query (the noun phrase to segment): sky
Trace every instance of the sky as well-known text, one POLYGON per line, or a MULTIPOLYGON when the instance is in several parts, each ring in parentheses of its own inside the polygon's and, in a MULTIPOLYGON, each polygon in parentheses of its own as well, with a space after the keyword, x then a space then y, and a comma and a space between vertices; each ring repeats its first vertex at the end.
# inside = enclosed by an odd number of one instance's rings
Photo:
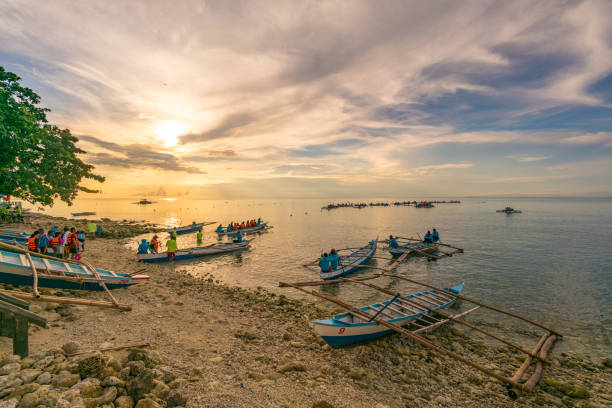
POLYGON ((22 83, 40 94, 51 123, 70 129, 87 153, 83 156, 107 182, 87 184, 102 189, 104 197, 167 197, 232 198, 273 197, 424 197, 482 195, 612 195, 612 1, 398 1, 134 1, 26 1, 0 0, 0 65, 22 77, 22 83))

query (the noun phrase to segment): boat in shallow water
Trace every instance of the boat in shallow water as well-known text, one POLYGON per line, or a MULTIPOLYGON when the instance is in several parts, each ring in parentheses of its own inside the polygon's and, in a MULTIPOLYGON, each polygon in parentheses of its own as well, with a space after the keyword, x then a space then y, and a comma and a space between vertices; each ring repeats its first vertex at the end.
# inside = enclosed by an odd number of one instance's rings
MULTIPOLYGON (((227 243, 215 244, 204 247, 197 247, 176 251, 174 260, 179 260, 190 259, 204 256, 213 255, 237 251, 240 250, 248 249, 249 245, 252 240, 246 240, 239 243, 227 243)), ((166 252, 161 253, 151 254, 150 253, 144 254, 138 254, 138 260, 142 262, 167 262, 169 259, 166 252)))
MULTIPOLYGON (((178 235, 199 231, 201 231, 204 226, 210 225, 216 223, 214 222, 204 222, 200 223, 194 223, 190 225, 179 227, 176 228, 176 231, 177 235, 178 235)), ((175 229, 169 229, 165 232, 172 233, 175 229)))
POLYGON ((266 229, 267 227, 267 222, 263 222, 250 228, 234 229, 228 232, 225 228, 222 232, 217 231, 218 236, 225 236, 223 235, 231 236, 236 234, 239 232, 242 234, 253 232, 262 231, 266 229))
POLYGON ((520 210, 516 210, 512 208, 508 207, 504 208, 506 209, 500 210, 496 210, 497 213, 504 213, 509 214, 518 213, 522 213, 522 211, 520 210))
POLYGON ((96 212, 74 212, 76 213, 71 213, 72 216, 87 216, 96 215, 96 212))
MULTIPOLYGON (((33 263, 37 271, 39 287, 55 288, 60 289, 103 290, 103 289, 95 275, 88 266, 79 263, 53 259, 29 253, 33 263)), ((33 286, 33 271, 26 254, 22 253, 0 250, 0 282, 16 285, 33 286)), ((150 276, 144 275, 132 275, 96 268, 96 272, 109 289, 114 289, 133 285, 148 280, 150 276)))
MULTIPOLYGON (((363 307, 360 310, 373 317, 385 320, 399 326, 408 325, 434 310, 449 308, 458 298, 432 289, 404 296, 363 307), (413 299, 418 303, 427 305, 427 307, 418 306, 408 302, 404 299, 413 299)), ((369 321, 362 317, 349 312, 335 316, 329 319, 317 320, 310 322, 315 332, 328 344, 333 347, 343 346, 354 343, 370 341, 392 332, 392 330, 373 321, 369 321)), ((445 289, 456 294, 460 294, 464 284, 462 283, 453 287, 445 289)))
POLYGON ((394 258, 408 252, 408 256, 413 255, 417 255, 422 252, 431 253, 435 253, 438 249, 438 244, 434 243, 415 242, 413 243, 403 244, 397 248, 393 248, 389 247, 388 249, 390 253, 394 258))
POLYGON ((362 270, 359 266, 368 263, 373 255, 376 253, 378 238, 372 241, 371 241, 365 246, 345 257, 341 258, 338 268, 329 272, 320 272, 320 275, 323 280, 329 280, 334 279, 362 270))

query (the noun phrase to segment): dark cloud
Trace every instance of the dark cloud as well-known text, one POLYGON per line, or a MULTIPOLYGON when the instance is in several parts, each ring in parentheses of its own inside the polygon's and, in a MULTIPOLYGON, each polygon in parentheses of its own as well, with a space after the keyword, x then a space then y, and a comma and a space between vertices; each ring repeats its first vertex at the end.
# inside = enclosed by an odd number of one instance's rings
POLYGON ((94 164, 105 165, 127 168, 152 168, 161 170, 178 171, 195 174, 206 174, 206 172, 194 167, 189 167, 182 165, 177 157, 171 154, 154 151, 149 146, 140 144, 124 145, 105 141, 92 136, 82 135, 78 139, 100 146, 117 154, 101 153, 88 153, 89 161, 94 164))
POLYGON ((213 128, 200 133, 193 133, 180 136, 179 139, 182 144, 198 142, 234 136, 239 129, 248 125, 254 121, 257 117, 256 115, 249 113, 236 113, 225 117, 223 121, 213 128))

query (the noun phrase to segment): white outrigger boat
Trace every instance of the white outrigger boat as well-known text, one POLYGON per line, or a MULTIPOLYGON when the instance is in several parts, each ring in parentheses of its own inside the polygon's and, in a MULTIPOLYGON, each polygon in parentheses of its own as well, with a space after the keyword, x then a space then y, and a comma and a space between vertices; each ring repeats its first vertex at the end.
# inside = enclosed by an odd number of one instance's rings
MULTIPOLYGON (((392 332, 388 327, 381 325, 371 319, 377 317, 399 326, 409 325, 420 319, 427 319, 427 316, 439 309, 444 309, 452 305, 457 298, 446 293, 440 292, 432 289, 389 300, 363 307, 360 310, 373 317, 369 320, 350 312, 338 315, 329 319, 317 320, 310 322, 315 332, 327 343, 333 347, 343 346, 353 343, 370 341, 392 332), (407 300, 415 299, 418 303, 411 303, 407 300)), ((454 293, 460 294, 463 288, 463 283, 444 290, 454 293)))
MULTIPOLYGON (((222 243, 201 247, 195 247, 176 251, 174 260, 182 260, 211 255, 226 253, 241 250, 247 249, 252 239, 237 243, 222 243)), ((156 253, 138 254, 138 262, 167 262, 169 259, 166 252, 156 253)))

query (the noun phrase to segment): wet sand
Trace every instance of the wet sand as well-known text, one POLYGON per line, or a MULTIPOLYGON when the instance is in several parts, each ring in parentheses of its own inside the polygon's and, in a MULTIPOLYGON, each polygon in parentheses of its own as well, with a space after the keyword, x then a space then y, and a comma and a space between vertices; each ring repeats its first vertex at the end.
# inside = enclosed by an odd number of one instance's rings
MULTIPOLYGON (((87 240, 84 257, 95 266, 120 272, 143 272, 151 277, 150 282, 112 291, 120 302, 130 304, 134 310, 127 312, 70 305, 68 313, 50 324, 50 329, 30 329, 30 350, 32 354, 56 348, 69 341, 78 341, 84 350, 98 349, 104 342, 116 346, 150 342, 167 365, 173 367, 185 379, 180 391, 188 398, 187 407, 453 407, 457 406, 488 407, 560 406, 595 407, 612 405, 612 371, 610 362, 592 361, 585 355, 551 353, 552 366, 545 368, 543 380, 535 392, 514 401, 507 396, 503 385, 456 361, 432 352, 396 334, 366 345, 332 350, 316 337, 308 325, 306 318, 321 318, 337 312, 333 307, 323 309, 311 303, 298 301, 261 290, 250 291, 175 272, 171 264, 140 264, 125 246, 126 238, 87 240), (551 379, 582 387, 588 392, 588 398, 582 393, 575 393, 551 379)), ((523 356, 505 347, 489 345, 458 326, 444 326, 427 337, 492 369, 500 369, 510 377, 523 360, 523 356)), ((2 228, 30 231, 39 225, 47 229, 53 225, 84 225, 83 221, 59 221, 50 217, 37 215, 31 219, 32 224, 7 225, 2 228)), ((151 230, 152 226, 121 226, 108 222, 104 229, 115 236, 126 237, 151 230)), ((10 354, 12 341, 2 337, 0 349, 3 355, 10 354)), ((89 292, 81 295, 91 299, 108 300, 106 294, 89 292)), ((538 339, 531 336, 530 346, 538 339)))

